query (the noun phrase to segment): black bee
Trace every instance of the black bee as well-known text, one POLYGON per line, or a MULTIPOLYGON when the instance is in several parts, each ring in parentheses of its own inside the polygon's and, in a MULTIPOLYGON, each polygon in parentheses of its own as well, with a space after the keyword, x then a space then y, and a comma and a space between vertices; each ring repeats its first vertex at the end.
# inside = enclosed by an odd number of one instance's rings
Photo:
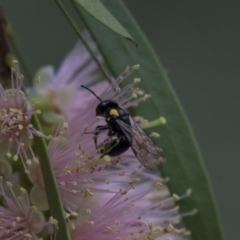
POLYGON ((139 161, 144 167, 152 169, 157 164, 164 161, 162 151, 152 140, 141 128, 132 118, 125 110, 119 107, 118 103, 111 100, 106 100, 102 101, 94 92, 85 86, 81 85, 81 86, 91 92, 95 97, 99 99, 100 103, 96 106, 96 116, 104 117, 107 123, 106 125, 102 126, 97 126, 93 132, 86 132, 94 135, 94 140, 96 148, 101 154, 101 158, 105 155, 113 156, 117 156, 125 152, 131 147, 135 155, 139 161), (98 136, 101 132, 108 130, 108 138, 98 145, 97 142, 98 136))

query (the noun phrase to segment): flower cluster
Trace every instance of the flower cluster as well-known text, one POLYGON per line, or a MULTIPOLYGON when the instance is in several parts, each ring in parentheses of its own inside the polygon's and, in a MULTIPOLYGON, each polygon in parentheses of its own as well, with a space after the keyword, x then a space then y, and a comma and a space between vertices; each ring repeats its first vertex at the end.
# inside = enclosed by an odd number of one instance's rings
MULTIPOLYGON (((48 238, 56 227, 57 221, 50 218, 51 224, 45 220, 42 210, 47 217, 49 208, 39 160, 34 152, 36 147, 33 140, 34 135, 48 139, 47 149, 55 176, 71 234, 73 240, 83 239, 118 240, 171 239, 175 240, 187 238, 190 233, 183 228, 175 228, 174 225, 179 223, 182 217, 193 213, 180 214, 175 204, 178 201, 190 195, 190 189, 181 197, 176 195, 170 196, 166 185, 167 179, 163 179, 156 173, 150 172, 142 167, 131 150, 129 150, 120 156, 114 157, 105 156, 101 158, 96 148, 91 134, 85 134, 87 130, 91 131, 104 120, 97 120, 95 114, 95 108, 99 102, 97 98, 84 89, 80 85, 91 85, 91 90, 102 99, 110 99, 118 102, 121 107, 127 109, 150 97, 136 86, 140 80, 136 78, 130 83, 121 89, 119 84, 140 66, 129 67, 116 79, 112 79, 111 83, 106 81, 96 82, 101 76, 98 72, 97 66, 92 60, 81 44, 77 43, 75 47, 65 59, 56 74, 52 67, 48 66, 39 70, 35 78, 36 86, 27 94, 22 91, 22 79, 17 66, 12 70, 11 89, 6 90, 0 85, 0 141, 7 156, 14 167, 21 171, 21 166, 15 166, 15 162, 20 157, 27 175, 22 176, 17 171, 13 174, 10 166, 2 155, 0 163, 4 167, 0 174, 17 183, 24 182, 27 186, 27 190, 20 187, 13 187, 9 181, 5 191, 2 182, 0 188, 0 193, 3 197, 4 206, 0 207, 0 239, 40 239, 40 237, 48 238), (30 122, 35 113, 39 115, 45 134, 37 131, 30 122), (47 133, 53 135, 47 137, 47 133)), ((92 45, 93 50, 101 62, 101 57, 94 45, 92 45)), ((99 141, 105 139, 103 134, 99 141)), ((152 136, 158 136, 154 132, 152 136)), ((140 118, 141 122, 145 122, 140 118)))
POLYGON ((4 90, 1 84, 0 87, 0 142, 3 146, 7 148, 6 154, 8 158, 12 158, 11 150, 14 150, 13 160, 16 161, 20 158, 26 170, 26 164, 31 163, 31 159, 36 159, 35 155, 31 145, 31 140, 33 140, 33 136, 36 135, 41 137, 45 137, 44 135, 36 130, 31 123, 31 119, 34 114, 39 114, 40 112, 29 105, 29 96, 31 95, 26 95, 22 90, 22 76, 20 75, 17 62, 15 60, 14 64, 15 66, 12 70, 11 85, 11 89, 4 90), (27 154, 26 149, 29 149, 31 158, 29 158, 29 154, 27 154))
POLYGON ((0 206, 0 220, 1 224, 0 231, 0 239, 12 239, 16 240, 25 239, 31 239, 35 240, 39 239, 37 235, 43 230, 43 228, 47 227, 53 231, 53 228, 50 223, 45 222, 43 215, 35 206, 31 206, 28 194, 25 189, 18 186, 13 186, 11 182, 6 182, 6 191, 4 188, 2 182, 2 177, 0 177, 0 194, 3 198, 4 202, 4 206, 0 206))

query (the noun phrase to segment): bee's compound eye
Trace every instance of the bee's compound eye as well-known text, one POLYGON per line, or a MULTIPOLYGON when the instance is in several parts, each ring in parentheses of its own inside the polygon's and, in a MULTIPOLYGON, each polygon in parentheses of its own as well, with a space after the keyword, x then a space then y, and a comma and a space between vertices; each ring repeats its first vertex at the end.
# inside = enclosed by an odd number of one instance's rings
POLYGON ((114 116, 119 117, 119 112, 115 109, 111 109, 109 113, 110 116, 114 116))

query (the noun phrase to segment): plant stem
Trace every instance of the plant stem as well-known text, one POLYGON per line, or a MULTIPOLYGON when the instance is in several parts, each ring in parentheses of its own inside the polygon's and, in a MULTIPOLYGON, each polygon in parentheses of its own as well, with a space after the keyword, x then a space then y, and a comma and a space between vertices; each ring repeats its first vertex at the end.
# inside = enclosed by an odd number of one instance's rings
POLYGON ((92 58, 96 63, 103 74, 109 82, 112 82, 111 78, 108 73, 103 66, 99 61, 88 44, 85 40, 81 33, 81 32, 78 28, 76 24, 72 19, 65 9, 63 5, 60 1, 61 0, 54 0, 61 11, 73 29, 74 31, 77 35, 90 54, 92 58))

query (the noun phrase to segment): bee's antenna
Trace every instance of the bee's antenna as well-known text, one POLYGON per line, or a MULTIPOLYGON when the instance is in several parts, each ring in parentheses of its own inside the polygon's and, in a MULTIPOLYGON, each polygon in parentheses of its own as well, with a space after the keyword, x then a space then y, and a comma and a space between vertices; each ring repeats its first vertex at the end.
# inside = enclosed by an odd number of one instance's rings
POLYGON ((94 96, 100 100, 100 102, 102 102, 101 98, 96 95, 92 90, 83 85, 80 86, 86 89, 91 92, 94 96))

